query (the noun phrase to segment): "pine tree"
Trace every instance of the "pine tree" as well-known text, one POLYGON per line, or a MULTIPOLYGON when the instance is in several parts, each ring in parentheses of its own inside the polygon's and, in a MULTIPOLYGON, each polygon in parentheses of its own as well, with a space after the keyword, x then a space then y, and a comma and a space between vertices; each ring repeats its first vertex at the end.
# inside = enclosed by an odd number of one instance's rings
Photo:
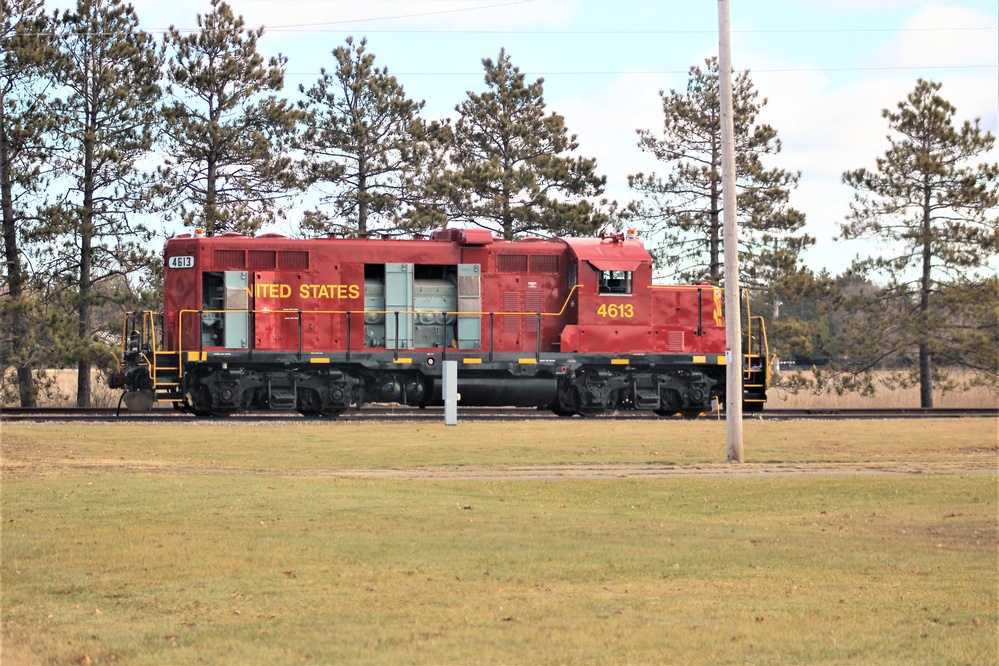
POLYGON ((322 203, 332 206, 332 215, 316 211, 307 216, 305 226, 315 233, 323 234, 332 232, 366 234, 373 226, 384 232, 410 227, 406 219, 420 200, 419 182, 429 155, 429 147, 423 137, 426 131, 418 115, 424 104, 407 98, 401 84, 383 68, 374 67, 375 56, 367 50, 366 39, 356 43, 348 36, 345 44, 332 51, 337 66, 332 73, 322 68, 320 78, 311 88, 299 87, 306 97, 299 107, 308 113, 300 146, 308 156, 304 164, 308 183, 332 187, 333 192, 323 190, 322 203))
POLYGON ((132 214, 143 209, 147 180, 136 165, 150 152, 160 90, 158 82, 162 57, 151 35, 138 29, 138 19, 132 7, 121 0, 78 0, 76 10, 57 17, 61 56, 65 63, 56 75, 62 96, 54 105, 60 175, 71 183, 62 201, 49 211, 49 218, 41 233, 53 240, 54 278, 74 294, 77 326, 71 352, 78 369, 77 405, 90 406, 90 371, 93 363, 111 363, 111 350, 93 338, 92 309, 107 298, 98 287, 101 282, 128 275, 146 265, 149 253, 144 244, 146 230, 132 214))
POLYGON ((541 78, 530 84, 502 49, 497 60, 483 59, 486 91, 480 94, 469 91, 467 100, 455 108, 459 116, 454 126, 450 149, 451 168, 430 187, 430 195, 442 195, 448 202, 448 216, 451 220, 499 231, 506 240, 521 234, 590 235, 611 222, 611 217, 601 209, 607 201, 594 204, 590 199, 603 194, 606 178, 595 175, 596 160, 571 155, 578 147, 575 135, 568 134, 563 116, 546 112, 541 78))
POLYGON ((0 365, 0 373, 6 374, 8 366, 16 368, 19 402, 24 407, 36 406, 38 390, 34 378, 32 359, 32 302, 28 285, 29 278, 23 264, 24 243, 33 224, 33 210, 43 195, 46 181, 44 169, 47 161, 46 134, 53 126, 44 90, 51 84, 49 73, 57 66, 50 26, 41 0, 0 0, 0 199, 4 237, 3 254, 5 296, 0 301, 0 326, 4 351, 0 365))
POLYGON ((205 228, 208 235, 231 231, 254 232, 265 222, 281 215, 279 204, 297 185, 291 158, 286 153, 300 115, 288 101, 264 93, 283 89, 285 58, 279 55, 266 61, 256 48, 265 28, 246 29, 243 17, 236 17, 224 0, 211 0, 212 12, 198 16, 199 32, 186 35, 172 26, 165 40, 172 52, 167 74, 172 100, 164 105, 166 165, 160 169, 162 183, 156 192, 165 198, 168 208, 179 211, 186 226, 205 228))
MULTIPOLYGON (((650 130, 638 130, 640 148, 670 167, 666 175, 640 173, 629 176, 629 185, 644 197, 629 207, 628 218, 645 225, 647 238, 662 240, 652 251, 660 265, 668 268, 679 281, 709 280, 719 285, 723 279, 721 139, 718 59, 708 58, 705 67, 691 67, 686 93, 660 91, 665 121, 661 137, 650 130)), ((733 78, 733 113, 736 165, 738 217, 740 228, 740 280, 745 284, 775 291, 780 280, 795 279, 801 251, 815 241, 802 231, 805 221, 804 214, 788 206, 790 191, 796 187, 800 175, 780 169, 765 169, 762 157, 779 153, 782 146, 773 127, 757 123, 757 116, 767 99, 760 100, 747 71, 733 78)))
POLYGON ((883 344, 886 339, 894 341, 896 353, 906 349, 917 351, 921 407, 932 407, 934 378, 940 378, 939 363, 967 365, 995 381, 999 359, 994 307, 981 311, 980 300, 994 304, 997 296, 994 265, 989 265, 999 252, 999 163, 975 163, 994 146, 993 134, 981 130, 978 120, 954 127, 955 107, 938 94, 943 84, 920 80, 896 110, 882 110, 890 130, 888 151, 876 161, 876 170, 860 169, 844 173, 843 180, 857 191, 841 236, 846 239, 873 238, 885 242, 891 253, 857 262, 853 269, 864 275, 881 275, 888 279, 876 302, 892 304, 867 327, 868 334, 855 347, 870 363, 886 355, 883 344), (977 328, 990 333, 990 338, 968 333, 977 328), (892 336, 883 336, 880 331, 891 329, 892 336))

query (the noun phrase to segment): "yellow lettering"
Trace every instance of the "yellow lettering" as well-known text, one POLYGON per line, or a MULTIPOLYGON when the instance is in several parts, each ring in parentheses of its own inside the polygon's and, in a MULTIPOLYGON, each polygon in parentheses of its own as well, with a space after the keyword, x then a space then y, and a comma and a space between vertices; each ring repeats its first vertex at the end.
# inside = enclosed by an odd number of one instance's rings
POLYGON ((291 285, 282 283, 258 283, 248 288, 249 295, 256 298, 287 299, 291 297, 292 293, 291 285))
POLYGON ((596 314, 601 317, 620 318, 632 318, 636 315, 633 304, 601 304, 597 309, 596 314))
MULTIPOLYGON (((334 298, 341 299, 345 298, 356 299, 361 297, 361 286, 356 284, 299 284, 298 289, 298 298, 334 298)), ((276 298, 285 299, 290 298, 293 292, 290 284, 265 282, 259 282, 246 288, 246 292, 253 298, 276 298)))
MULTIPOLYGON (((360 298, 361 294, 360 286, 356 284, 302 284, 299 288, 299 296, 304 299, 356 299, 360 298)), ((273 286, 280 287, 282 298, 290 297, 291 293, 291 286, 282 284, 273 286)), ((262 285, 257 285, 259 290, 262 285)))

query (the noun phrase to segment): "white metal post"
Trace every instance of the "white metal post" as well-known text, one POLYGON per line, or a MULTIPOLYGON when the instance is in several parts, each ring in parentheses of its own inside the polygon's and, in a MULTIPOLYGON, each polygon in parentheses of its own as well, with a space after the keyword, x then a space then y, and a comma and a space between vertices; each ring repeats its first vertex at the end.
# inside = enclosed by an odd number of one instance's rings
POLYGON ((443 388, 445 411, 445 426, 457 425, 457 404, 459 399, 457 378, 458 362, 454 360, 444 360, 443 388))

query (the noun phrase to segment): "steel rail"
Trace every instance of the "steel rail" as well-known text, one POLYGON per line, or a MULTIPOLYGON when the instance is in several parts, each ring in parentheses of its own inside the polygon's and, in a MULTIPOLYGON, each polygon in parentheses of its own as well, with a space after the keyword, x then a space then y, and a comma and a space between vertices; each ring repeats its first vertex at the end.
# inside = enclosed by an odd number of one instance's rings
MULTIPOLYGON (((443 407, 416 408, 412 407, 375 405, 346 411, 337 418, 307 417, 292 411, 259 411, 238 413, 228 417, 199 417, 171 408, 155 408, 145 412, 122 412, 116 416, 116 409, 111 407, 84 408, 68 407, 48 407, 32 408, 10 407, 0 408, 0 421, 7 422, 19 421, 34 422, 56 421, 145 422, 181 422, 204 423, 235 422, 284 422, 296 420, 306 423, 333 423, 337 421, 443 421, 443 407)), ((743 414, 745 420, 848 420, 946 418, 999 418, 999 407, 993 408, 933 408, 883 409, 879 408, 775 409, 743 414)), ((488 420, 564 419, 547 410, 524 408, 494 408, 466 407, 459 409, 459 419, 488 420)), ((610 410, 603 414, 587 418, 629 420, 672 420, 646 411, 618 411, 610 410)), ((712 412, 703 414, 701 419, 725 419, 725 414, 712 412)))

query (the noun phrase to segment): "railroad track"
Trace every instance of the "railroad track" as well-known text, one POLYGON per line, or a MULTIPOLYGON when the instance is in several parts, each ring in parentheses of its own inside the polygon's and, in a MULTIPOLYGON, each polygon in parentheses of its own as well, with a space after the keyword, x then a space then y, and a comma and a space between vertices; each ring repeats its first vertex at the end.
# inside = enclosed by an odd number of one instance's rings
MULTIPOLYGON (((160 422, 169 421, 199 423, 240 422, 276 422, 299 421, 303 422, 370 421, 444 421, 443 407, 416 408, 375 406, 351 410, 334 419, 304 417, 296 412, 275 411, 238 414, 225 418, 201 418, 169 408, 158 408, 145 412, 130 412, 113 408, 30 408, 10 407, 0 409, 0 421, 11 422, 79 421, 118 422, 160 422)), ((807 409, 801 410, 773 409, 754 414, 746 414, 745 419, 780 420, 801 419, 824 420, 902 419, 925 418, 999 418, 999 407, 995 408, 871 409, 807 409)), ((501 420, 556 419, 561 418, 548 411, 520 408, 486 408, 468 407, 458 409, 458 420, 501 420)), ((670 420, 649 412, 633 411, 612 411, 592 418, 630 420, 670 420)), ((724 419, 724 414, 706 413, 701 419, 724 419)))

